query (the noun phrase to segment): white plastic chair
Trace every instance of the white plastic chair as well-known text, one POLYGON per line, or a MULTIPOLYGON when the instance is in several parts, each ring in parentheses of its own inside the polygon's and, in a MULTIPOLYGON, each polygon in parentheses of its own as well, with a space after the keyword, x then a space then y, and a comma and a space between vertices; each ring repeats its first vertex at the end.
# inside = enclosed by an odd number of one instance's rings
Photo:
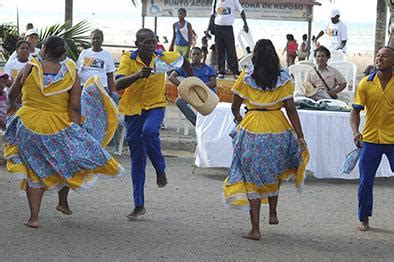
POLYGON ((253 54, 251 53, 247 55, 242 58, 239 62, 239 66, 240 68, 244 68, 250 65, 251 63, 252 65, 252 58, 253 54))
POLYGON ((304 61, 299 61, 295 64, 301 64, 308 65, 312 67, 313 67, 316 65, 312 62, 314 61, 302 60, 304 61))
POLYGON ((305 64, 295 64, 288 67, 289 72, 292 76, 294 80, 295 88, 295 96, 299 95, 303 95, 303 93, 301 90, 302 84, 305 82, 307 74, 309 71, 313 70, 313 67, 309 65, 305 64))
POLYGON ((350 62, 346 61, 332 61, 328 60, 328 65, 333 67, 339 71, 345 79, 347 84, 346 86, 346 90, 349 91, 353 92, 355 91, 356 83, 356 77, 357 69, 356 65, 350 62))
POLYGON ((121 156, 123 151, 123 147, 126 134, 126 128, 124 119, 124 115, 123 115, 119 113, 118 117, 119 123, 118 128, 120 128, 119 141, 116 141, 119 143, 114 145, 114 150, 113 154, 116 155, 121 156))
POLYGON ((331 62, 342 61, 346 61, 346 57, 344 53, 342 51, 338 50, 330 50, 330 60, 329 58, 328 63, 331 62))
POLYGON ((254 48, 255 44, 250 29, 250 27, 248 33, 246 33, 242 28, 239 32, 237 38, 240 45, 243 51, 245 57, 250 53, 247 51, 247 47, 249 47, 249 51, 252 52, 254 48))

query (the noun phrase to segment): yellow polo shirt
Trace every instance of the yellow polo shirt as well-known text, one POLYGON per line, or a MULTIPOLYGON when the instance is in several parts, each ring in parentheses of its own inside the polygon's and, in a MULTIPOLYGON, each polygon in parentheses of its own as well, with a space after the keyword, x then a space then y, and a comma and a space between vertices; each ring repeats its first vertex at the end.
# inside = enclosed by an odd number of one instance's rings
POLYGON ((143 110, 147 110, 155 108, 164 107, 167 105, 165 94, 165 86, 166 72, 170 69, 175 69, 175 67, 183 64, 183 57, 175 52, 155 52, 149 65, 145 65, 138 54, 138 50, 130 52, 125 52, 121 57, 118 71, 116 77, 128 76, 140 71, 144 67, 150 67, 154 68, 154 72, 148 78, 140 79, 135 82, 126 88, 124 93, 121 98, 119 104, 119 112, 125 115, 140 115, 143 110))
POLYGON ((362 133, 363 137, 363 141, 378 144, 394 144, 394 74, 383 91, 377 72, 376 72, 362 79, 356 91, 353 107, 361 110, 366 109, 366 122, 362 133))

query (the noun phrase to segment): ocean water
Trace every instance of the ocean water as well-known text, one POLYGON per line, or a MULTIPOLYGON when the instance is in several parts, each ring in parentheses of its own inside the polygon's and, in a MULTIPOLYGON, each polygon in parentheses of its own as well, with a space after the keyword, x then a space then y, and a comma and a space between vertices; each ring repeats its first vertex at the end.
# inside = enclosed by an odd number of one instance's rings
MULTIPOLYGON (((104 31, 105 38, 103 43, 108 44, 134 45, 136 31, 142 27, 142 16, 135 14, 135 10, 121 10, 117 13, 105 12, 95 13, 79 10, 74 10, 74 24, 79 21, 87 19, 91 22, 92 28, 99 28, 104 31)), ((301 43, 302 35, 308 31, 308 22, 278 21, 248 19, 248 24, 255 41, 261 38, 266 38, 271 39, 278 50, 282 50, 286 44, 286 34, 290 33, 294 35, 297 41, 301 43)), ((372 54, 374 49, 374 34, 375 27, 374 23, 348 23, 344 20, 348 28, 349 41, 348 42, 348 53, 357 55, 372 54)), ((33 22, 37 28, 42 28, 55 23, 61 23, 64 16, 63 10, 48 13, 48 12, 37 10, 33 12, 20 9, 19 13, 21 28, 28 22, 33 22)), ((158 22, 157 33, 162 41, 165 35, 171 42, 172 34, 172 24, 177 21, 177 17, 159 17, 158 22)), ((197 45, 200 45, 203 32, 206 28, 208 24, 208 18, 191 18, 186 18, 192 25, 198 36, 197 45)), ((15 22, 15 14, 11 14, 0 8, 0 23, 15 22)), ((312 23, 312 35, 317 35, 319 31, 326 27, 327 21, 316 21, 312 23)), ((238 33, 242 29, 243 23, 238 18, 234 24, 234 31, 236 38, 238 33)), ((154 18, 150 17, 145 17, 145 27, 154 29, 154 18)), ((323 45, 328 45, 328 37, 324 36, 318 40, 323 45)), ((209 44, 214 43, 211 40, 209 44)))
MULTIPOLYGON (((286 34, 292 33, 298 42, 302 42, 302 35, 308 32, 308 22, 254 20, 250 19, 248 25, 251 31, 254 41, 263 38, 271 39, 277 49, 283 49, 286 44, 286 34)), ((349 40, 347 44, 349 54, 372 54, 374 49, 374 36, 375 25, 372 23, 347 23, 349 40)), ((142 26, 142 20, 141 18, 127 26, 124 20, 120 20, 125 24, 122 28, 117 27, 118 23, 114 20, 104 23, 100 26, 104 31, 106 35, 106 43, 120 43, 125 44, 134 43, 135 39, 135 32, 142 26)), ((171 41, 172 35, 172 25, 177 19, 164 17, 158 19, 157 33, 162 41, 162 36, 167 36, 168 40, 171 41)), ((188 19, 198 36, 197 45, 201 44, 201 38, 208 23, 208 19, 200 18, 190 18, 188 19)), ((326 26, 327 22, 312 22, 312 35, 316 35, 326 26)), ((244 23, 238 18, 234 24, 234 33, 236 38, 244 23)), ((146 18, 145 22, 145 26, 152 29, 154 28, 153 18, 146 18)), ((329 41, 327 36, 322 36, 318 41, 323 45, 328 45, 329 41)))

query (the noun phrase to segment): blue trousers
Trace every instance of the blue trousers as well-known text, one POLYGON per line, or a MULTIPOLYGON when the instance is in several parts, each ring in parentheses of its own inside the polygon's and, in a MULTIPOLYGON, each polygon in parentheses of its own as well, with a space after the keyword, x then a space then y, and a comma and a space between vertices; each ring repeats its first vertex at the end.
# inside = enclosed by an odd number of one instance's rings
POLYGON ((193 110, 191 108, 189 104, 183 99, 179 97, 175 100, 176 105, 184 115, 192 124, 194 127, 196 124, 196 117, 197 117, 193 110))
POLYGON ((376 144, 368 143, 364 142, 362 150, 360 155, 359 170, 360 175, 358 189, 358 217, 360 221, 364 220, 368 217, 372 216, 373 202, 373 186, 376 173, 381 161, 382 155, 386 154, 390 164, 391 169, 394 173, 394 144, 376 144))
POLYGON ((137 207, 144 206, 144 190, 145 178, 146 158, 149 157, 157 173, 163 173, 166 167, 164 158, 161 152, 161 146, 159 132, 164 116, 165 108, 154 108, 154 109, 143 111, 141 115, 125 116, 125 123, 127 131, 126 136, 130 152, 132 167, 131 174, 132 178, 134 206, 137 207))

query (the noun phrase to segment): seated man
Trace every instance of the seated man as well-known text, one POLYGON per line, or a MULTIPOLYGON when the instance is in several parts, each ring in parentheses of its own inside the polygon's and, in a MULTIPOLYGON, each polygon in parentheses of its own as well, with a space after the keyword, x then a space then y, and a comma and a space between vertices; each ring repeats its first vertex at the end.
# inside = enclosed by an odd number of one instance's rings
MULTIPOLYGON (((203 53, 200 47, 193 47, 191 51, 191 58, 192 62, 191 65, 195 76, 199 78, 215 93, 216 81, 216 74, 214 68, 205 64, 206 63, 200 63, 203 57, 203 53)), ((195 126, 196 122, 196 114, 192 111, 190 107, 182 98, 178 97, 175 102, 177 106, 189 121, 195 126)), ((172 72, 169 79, 174 85, 179 86, 180 82, 177 78, 178 76, 187 77, 187 75, 182 68, 178 68, 172 72)))
POLYGON ((326 64, 330 56, 330 52, 325 46, 321 46, 314 50, 314 58, 315 56, 317 66, 315 66, 312 70, 308 72, 307 76, 306 81, 312 84, 317 90, 316 94, 310 97, 315 100, 326 99, 336 99, 338 98, 337 94, 346 88, 346 81, 345 79, 338 70, 326 64))

